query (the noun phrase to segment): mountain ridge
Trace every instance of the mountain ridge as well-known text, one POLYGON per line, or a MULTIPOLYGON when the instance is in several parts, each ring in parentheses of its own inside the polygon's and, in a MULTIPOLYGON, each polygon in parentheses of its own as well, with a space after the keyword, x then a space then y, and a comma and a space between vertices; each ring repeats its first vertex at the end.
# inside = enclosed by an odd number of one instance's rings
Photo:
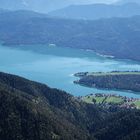
POLYGON ((135 2, 134 3, 140 4, 140 1, 138 0, 119 0, 114 4, 120 4, 131 3, 135 2))
MULTIPOLYGON (((85 0, 59 0, 60 1, 56 0, 38 0, 40 1, 36 0, 0 0, 1 5, 0 6, 2 8, 12 10, 20 10, 22 9, 27 10, 31 10, 43 13, 46 13, 50 11, 65 7, 72 4, 82 3, 92 3, 92 1, 90 0, 86 0, 86 2, 85 1, 85 0)), ((94 1, 93 2, 94 4, 94 1)))
POLYGON ((73 19, 79 19, 94 20, 103 18, 120 17, 130 17, 136 15, 140 15, 140 5, 139 5, 135 3, 126 3, 122 5, 118 5, 112 4, 113 5, 105 4, 99 4, 81 5, 72 5, 65 8, 61 9, 48 13, 51 16, 62 18, 73 19))

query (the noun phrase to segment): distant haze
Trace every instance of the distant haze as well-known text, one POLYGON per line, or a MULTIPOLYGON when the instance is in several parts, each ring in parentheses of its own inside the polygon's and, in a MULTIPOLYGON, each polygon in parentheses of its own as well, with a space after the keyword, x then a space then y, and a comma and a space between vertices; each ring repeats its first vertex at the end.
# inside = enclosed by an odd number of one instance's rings
POLYGON ((66 6, 68 6, 74 4, 85 4, 102 3, 106 3, 108 4, 113 3, 118 1, 120 0, 0 0, 0 8, 14 10, 25 9, 32 10, 40 12, 42 12, 46 13, 46 12, 62 8, 66 6))
POLYGON ((121 4, 129 2, 135 2, 140 3, 140 0, 0 0, 0 8, 14 10, 24 9, 27 10, 32 10, 34 11, 46 13, 54 10, 66 7, 66 6, 78 4, 80 5, 82 4, 86 4, 103 3, 109 4, 116 3, 121 4))
POLYGON ((118 1, 120 0, 65 0, 71 2, 73 4, 87 4, 100 3, 109 3, 107 4, 113 3, 118 1))
POLYGON ((129 3, 139 3, 140 5, 140 0, 119 0, 116 2, 120 4, 129 3))

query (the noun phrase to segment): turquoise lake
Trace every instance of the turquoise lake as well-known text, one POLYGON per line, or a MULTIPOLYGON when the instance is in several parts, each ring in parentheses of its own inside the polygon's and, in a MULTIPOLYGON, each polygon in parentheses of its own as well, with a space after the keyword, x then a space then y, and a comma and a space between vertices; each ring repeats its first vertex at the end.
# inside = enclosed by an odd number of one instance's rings
POLYGON ((134 71, 132 70, 140 71, 140 63, 138 62, 133 61, 129 60, 121 60, 106 58, 102 56, 100 56, 95 53, 91 51, 80 50, 68 48, 54 47, 40 46, 42 45, 32 46, 24 46, 8 47, 0 45, 0 71, 25 77, 31 80, 33 80, 44 83, 51 87, 56 88, 67 91, 73 95, 78 96, 86 95, 92 93, 100 93, 111 94, 109 93, 115 94, 113 93, 118 94, 124 96, 140 98, 140 93, 129 92, 127 91, 104 90, 85 87, 73 84, 73 81, 77 79, 72 74, 79 72, 87 72, 85 71, 94 72, 105 72, 117 70, 118 71, 134 71))

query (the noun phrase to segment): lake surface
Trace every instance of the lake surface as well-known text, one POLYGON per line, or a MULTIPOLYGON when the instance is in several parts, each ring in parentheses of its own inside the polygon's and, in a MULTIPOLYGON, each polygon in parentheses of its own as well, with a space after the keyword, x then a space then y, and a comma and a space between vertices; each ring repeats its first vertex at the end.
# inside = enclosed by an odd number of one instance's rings
POLYGON ((132 70, 140 71, 140 63, 138 62, 133 61, 129 60, 119 60, 111 59, 100 56, 93 52, 89 51, 66 48, 54 47, 40 46, 42 45, 34 46, 24 46, 8 47, 0 45, 0 71, 1 71, 22 76, 27 78, 33 80, 45 83, 49 86, 54 88, 58 88, 66 91, 76 96, 80 96, 85 95, 92 93, 103 93, 107 94, 114 93, 124 96, 140 98, 140 93, 138 93, 123 91, 103 90, 92 88, 84 87, 77 85, 73 84, 73 82, 77 78, 71 75, 78 72, 83 72, 87 71, 92 72, 105 72, 117 70, 118 71, 134 71, 132 70))

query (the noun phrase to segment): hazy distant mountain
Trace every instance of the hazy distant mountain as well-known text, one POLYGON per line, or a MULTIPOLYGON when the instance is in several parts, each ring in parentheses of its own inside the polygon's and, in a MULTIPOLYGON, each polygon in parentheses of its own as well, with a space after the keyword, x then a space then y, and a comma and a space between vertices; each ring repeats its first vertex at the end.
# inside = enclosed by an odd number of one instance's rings
POLYGON ((119 4, 132 3, 136 3, 140 4, 140 0, 119 0, 115 3, 119 4))
POLYGON ((91 19, 89 20, 96 19, 104 18, 117 17, 127 17, 135 15, 140 15, 140 5, 139 5, 135 3, 126 3, 128 4, 120 5, 112 5, 102 4, 84 5, 72 5, 68 7, 59 10, 53 11, 55 12, 50 12, 49 15, 56 17, 64 18, 77 19, 91 19))
POLYGON ((59 19, 34 16, 31 14, 24 11, 17 11, 15 12, 4 13, 0 14, 0 39, 4 44, 9 45, 32 44, 55 44, 62 47, 70 47, 84 49, 90 49, 102 54, 108 55, 112 55, 118 58, 125 58, 139 60, 140 62, 140 54, 139 56, 140 48, 140 16, 133 17, 129 18, 116 18, 97 20, 96 21, 74 20, 59 19))
POLYGON ((22 10, 20 9, 31 10, 41 12, 46 12, 51 10, 55 10, 55 9, 63 7, 67 5, 68 4, 67 0, 65 3, 65 0, 0 0, 0 7, 5 9, 16 10, 20 10, 18 9, 22 10))
POLYGON ((1 17, 0 21, 3 20, 1 21, 6 20, 13 21, 17 21, 21 20, 24 21, 31 18, 42 18, 49 17, 45 14, 41 14, 33 11, 23 10, 21 10, 13 11, 0 9, 0 17, 1 17))
POLYGON ((0 9, 0 13, 7 12, 8 12, 8 10, 2 9, 0 9))
POLYGON ((58 9, 63 8, 70 5, 75 4, 86 4, 99 3, 103 2, 101 3, 110 3, 115 1, 117 0, 0 0, 0 8, 8 9, 13 10, 17 10, 21 9, 30 10, 41 12, 45 12, 46 14, 46 12, 58 9))

